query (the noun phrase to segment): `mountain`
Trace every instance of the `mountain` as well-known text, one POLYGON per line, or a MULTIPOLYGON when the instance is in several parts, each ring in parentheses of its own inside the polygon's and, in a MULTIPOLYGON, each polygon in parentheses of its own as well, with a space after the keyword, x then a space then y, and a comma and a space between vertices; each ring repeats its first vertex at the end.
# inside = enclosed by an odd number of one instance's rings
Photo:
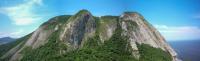
POLYGON ((15 41, 15 39, 10 37, 2 37, 4 38, 0 38, 0 45, 3 44, 5 44, 9 42, 15 41))
POLYGON ((17 40, 20 42, 16 44, 11 49, 1 56, 1 60, 8 61, 64 61, 178 61, 176 52, 175 52, 160 34, 154 27, 143 18, 143 16, 138 13, 134 12, 126 12, 124 13, 120 16, 106 16, 96 17, 92 15, 89 11, 85 10, 80 10, 79 12, 74 15, 67 15, 57 16, 51 19, 43 24, 36 30, 32 33, 17 40))

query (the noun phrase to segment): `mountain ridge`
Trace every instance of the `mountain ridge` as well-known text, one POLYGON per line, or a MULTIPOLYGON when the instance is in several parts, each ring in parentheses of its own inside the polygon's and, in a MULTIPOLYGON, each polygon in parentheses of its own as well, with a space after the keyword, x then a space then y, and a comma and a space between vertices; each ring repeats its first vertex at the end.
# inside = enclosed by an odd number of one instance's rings
POLYGON ((5 44, 10 42, 15 41, 15 39, 10 37, 3 37, 1 38, 0 39, 0 45, 3 44, 5 44))
MULTIPOLYGON (((95 58, 99 56, 98 55, 95 51, 104 54, 108 52, 112 53, 116 53, 117 57, 122 57, 118 55, 122 55, 128 58, 126 59, 138 60, 145 61, 145 56, 146 60, 150 60, 155 61, 155 60, 172 61, 177 61, 177 55, 175 51, 169 46, 159 32, 144 19, 142 15, 136 12, 126 12, 120 16, 108 16, 96 17, 91 14, 88 10, 80 10, 77 14, 73 15, 58 16, 51 19, 40 26, 37 30, 33 32, 29 38, 22 43, 22 46, 18 48, 15 52, 11 52, 13 51, 11 48, 10 52, 14 53, 9 55, 7 60, 14 61, 22 60, 23 61, 30 60, 31 57, 38 57, 33 54, 39 54, 37 53, 43 52, 41 56, 45 55, 45 53, 51 52, 51 54, 57 54, 59 58, 61 57, 65 57, 65 59, 61 58, 64 60, 70 60, 75 61, 72 59, 67 59, 70 57, 65 54, 69 54, 75 55, 73 58, 77 61, 78 61, 76 55, 82 54, 85 54, 88 49, 91 53, 92 51, 94 56, 95 54, 95 58), (145 50, 145 52, 141 52, 146 48, 149 49, 153 51, 158 51, 164 55, 154 55, 151 57, 156 57, 161 56, 160 59, 155 59, 147 58, 143 53, 148 52, 148 54, 152 54, 155 52, 149 52, 145 50), (54 49, 60 51, 58 52, 51 50, 46 52, 46 50, 44 50, 49 48, 54 49), (69 53, 67 52, 72 52, 78 50, 78 52, 76 53, 69 53), (92 46, 97 46, 97 47, 91 50, 92 46), (125 52, 123 53, 119 53, 120 51, 125 52), (145 47, 149 45, 151 47, 145 47), (165 57, 165 54, 167 58, 163 58, 165 57), (56 46, 51 46, 54 45, 56 46)), ((113 56, 109 59, 107 58, 103 58, 99 59, 100 61, 104 59, 110 61, 108 60, 112 60, 113 57, 117 58, 113 56)), ((48 57, 44 57, 42 60, 51 59, 48 57)), ((41 59, 34 58, 33 61, 37 61, 41 59)), ((121 58, 120 58, 117 60, 125 60, 121 58)), ((0 58, 5 59, 6 56, 0 58)), ((53 55, 49 55, 50 57, 53 55)), ((87 57, 83 57, 84 58, 88 57, 86 56, 87 57)), ((79 56, 82 57, 81 55, 79 56)))

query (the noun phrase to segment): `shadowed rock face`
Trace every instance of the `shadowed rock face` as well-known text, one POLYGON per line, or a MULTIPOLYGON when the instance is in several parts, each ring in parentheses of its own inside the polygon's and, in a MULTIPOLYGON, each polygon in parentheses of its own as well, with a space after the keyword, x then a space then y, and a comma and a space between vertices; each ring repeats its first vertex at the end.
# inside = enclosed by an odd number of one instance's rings
POLYGON ((58 39, 60 39, 55 41, 60 41, 67 45, 70 48, 67 48, 72 50, 76 49, 81 48, 86 40, 90 38, 96 36, 94 35, 99 35, 100 39, 103 44, 106 40, 110 39, 114 32, 118 26, 119 23, 122 29, 122 33, 121 35, 128 37, 128 41, 130 42, 131 48, 128 49, 134 50, 132 52, 132 54, 137 58, 141 57, 140 56, 138 48, 136 43, 141 44, 147 44, 151 46, 156 48, 160 48, 164 51, 169 52, 172 57, 173 57, 173 61, 177 61, 176 59, 177 54, 176 53, 171 47, 165 40, 157 30, 150 24, 139 14, 135 12, 127 12, 123 14, 120 16, 106 16, 98 17, 97 16, 98 20, 89 12, 86 10, 82 10, 76 14, 72 16, 61 16, 55 17, 42 25, 35 31, 32 34, 25 42, 25 44, 21 47, 17 46, 10 50, 16 51, 12 54, 10 54, 11 58, 10 61, 16 61, 20 60, 23 56, 20 52, 25 49, 23 48, 30 47, 33 49, 39 48, 41 46, 46 44, 49 40, 49 36, 51 36, 55 31, 59 30, 59 34, 58 39), (99 34, 96 34, 97 30, 99 34), (16 49, 17 47, 17 51, 16 49))
POLYGON ((82 11, 84 12, 80 12, 76 14, 80 16, 75 16, 70 18, 69 21, 71 22, 66 23, 64 27, 63 28, 64 30, 61 34, 60 39, 63 41, 67 41, 70 45, 71 46, 74 48, 78 48, 82 43, 84 41, 88 39, 88 37, 90 37, 94 36, 94 34, 96 30, 96 23, 92 15, 87 11, 82 11))
POLYGON ((117 27, 117 22, 118 24, 117 20, 119 19, 119 16, 102 16, 101 18, 100 16, 99 23, 100 23, 99 27, 98 31, 99 29, 99 36, 102 42, 106 41, 107 40, 112 36, 114 32, 117 27))

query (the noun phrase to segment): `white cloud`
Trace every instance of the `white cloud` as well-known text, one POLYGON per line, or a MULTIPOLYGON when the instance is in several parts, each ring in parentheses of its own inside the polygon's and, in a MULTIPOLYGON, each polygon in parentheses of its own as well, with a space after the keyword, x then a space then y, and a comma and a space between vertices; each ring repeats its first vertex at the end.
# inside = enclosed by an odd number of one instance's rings
POLYGON ((10 33, 10 35, 8 36, 16 38, 20 37, 20 35, 25 31, 23 30, 18 30, 18 31, 10 33))
POLYGON ((27 0, 27 2, 25 2, 25 3, 10 7, 1 7, 0 9, 0 13, 2 13, 8 16, 9 16, 9 18, 15 23, 13 24, 20 25, 28 25, 33 23, 40 19, 41 18, 37 15, 33 13, 32 9, 34 6, 35 5, 43 5, 42 2, 42 0, 27 0))
POLYGON ((155 26, 167 40, 191 40, 200 39, 200 28, 196 26, 178 26, 180 27, 176 26, 172 26, 160 25, 155 25, 155 26))
POLYGON ((24 34, 24 30, 21 29, 13 32, 0 32, 0 38, 5 37, 7 37, 18 38, 24 35, 23 32, 24 34))
POLYGON ((36 4, 43 5, 42 0, 31 0, 36 3, 36 4))
POLYGON ((39 5, 43 5, 43 0, 23 0, 29 3, 39 5))

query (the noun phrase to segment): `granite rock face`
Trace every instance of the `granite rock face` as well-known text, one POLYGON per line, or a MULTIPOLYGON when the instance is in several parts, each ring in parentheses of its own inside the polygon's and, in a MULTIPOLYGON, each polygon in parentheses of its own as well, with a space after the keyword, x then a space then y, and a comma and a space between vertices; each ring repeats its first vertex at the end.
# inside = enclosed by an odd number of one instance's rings
POLYGON ((117 16, 103 16, 99 18, 99 25, 100 23, 99 27, 98 31, 99 29, 99 36, 102 42, 106 41, 107 40, 112 36, 114 32, 117 27, 117 21, 119 17, 117 16))
POLYGON ((121 35, 127 36, 129 37, 130 43, 132 47, 134 55, 137 57, 139 57, 139 53, 136 43, 143 44, 141 43, 146 44, 147 44, 152 46, 156 48, 160 48, 165 51, 169 52, 171 55, 172 57, 173 55, 173 60, 176 61, 177 57, 177 54, 165 40, 163 36, 149 23, 138 13, 134 12, 128 12, 124 13, 124 14, 120 16, 120 23, 123 30, 123 34, 121 35))
POLYGON ((90 37, 93 37, 95 33, 96 29, 96 22, 94 18, 91 14, 91 12, 90 14, 87 10, 83 10, 81 11, 74 16, 73 15, 70 19, 69 17, 68 23, 67 21, 62 28, 63 29, 65 29, 61 32, 60 36, 60 40, 63 41, 67 41, 68 44, 71 44, 69 45, 73 47, 71 48, 76 48, 80 47, 81 44, 90 37))
POLYGON ((40 46, 44 45, 48 42, 49 38, 54 32, 59 30, 60 31, 58 40, 55 41, 60 41, 67 45, 68 47, 68 49, 75 50, 73 49, 78 49, 82 47, 85 41, 87 41, 87 39, 96 36, 94 35, 98 35, 99 36, 102 43, 107 40, 110 39, 114 32, 118 26, 117 24, 121 25, 118 27, 122 28, 122 33, 121 35, 128 37, 128 41, 129 41, 131 46, 132 54, 134 57, 139 58, 140 56, 139 51, 137 47, 137 44, 147 44, 151 46, 156 48, 160 48, 164 51, 168 52, 173 57, 173 61, 178 61, 177 56, 177 54, 165 40, 163 36, 149 23, 145 20, 143 16, 138 13, 134 12, 126 12, 120 16, 110 16, 94 17, 89 11, 85 10, 81 10, 76 14, 72 16, 73 15, 63 16, 58 16, 51 19, 43 24, 36 30, 35 30, 27 40, 12 49, 5 55, 2 57, 6 57, 11 56, 10 61, 20 61, 20 60, 23 56, 23 54, 19 52, 21 52, 27 47, 31 47, 31 49, 35 49, 40 47, 40 46), (96 33, 98 30, 98 34, 96 33))

